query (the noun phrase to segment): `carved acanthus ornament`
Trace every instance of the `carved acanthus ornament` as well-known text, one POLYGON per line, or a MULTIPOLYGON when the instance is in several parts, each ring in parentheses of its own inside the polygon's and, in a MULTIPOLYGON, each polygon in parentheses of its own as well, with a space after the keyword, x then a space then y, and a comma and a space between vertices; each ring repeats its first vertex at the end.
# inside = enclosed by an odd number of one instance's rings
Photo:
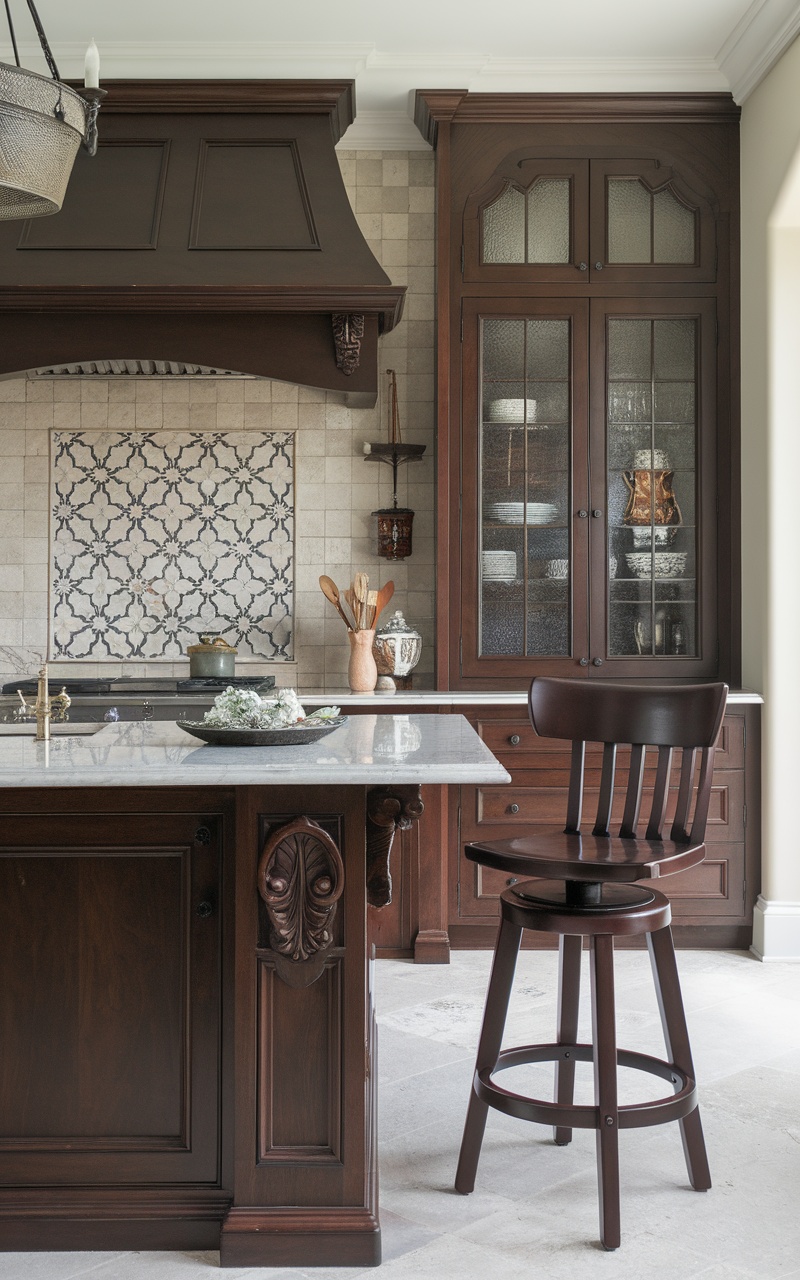
POLYGON ((309 986, 322 971, 327 953, 333 944, 333 925, 338 903, 344 888, 344 867, 338 847, 330 835, 316 823, 305 817, 299 817, 274 831, 266 841, 258 866, 257 879, 258 891, 266 906, 270 924, 270 946, 276 954, 276 967, 281 977, 292 986, 309 986))
POLYGON ((375 907, 383 907, 391 902, 392 885, 389 861, 395 833, 398 829, 404 830, 410 828, 420 817, 424 809, 420 785, 399 785, 383 788, 375 788, 369 791, 367 797, 367 896, 369 904, 375 907))
POLYGON ((336 365, 344 375, 349 376, 358 368, 360 360, 361 344, 364 336, 365 318, 363 313, 336 312, 332 314, 333 335, 336 353, 336 365))

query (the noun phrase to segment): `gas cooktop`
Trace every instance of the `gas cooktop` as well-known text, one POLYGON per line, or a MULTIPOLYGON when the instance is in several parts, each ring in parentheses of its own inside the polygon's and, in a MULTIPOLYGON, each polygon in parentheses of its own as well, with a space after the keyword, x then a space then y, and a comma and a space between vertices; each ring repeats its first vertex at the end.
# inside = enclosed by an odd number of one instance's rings
MULTIPOLYGON (((208 677, 204 678, 160 677, 64 678, 56 676, 51 677, 49 683, 51 693, 64 688, 71 697, 135 696, 152 697, 179 695, 198 695, 213 696, 219 691, 231 686, 237 688, 254 690, 261 693, 271 690, 275 683, 275 676, 256 676, 208 677)), ((3 684, 2 693, 14 695, 19 690, 24 694, 37 693, 37 678, 27 678, 3 684)))

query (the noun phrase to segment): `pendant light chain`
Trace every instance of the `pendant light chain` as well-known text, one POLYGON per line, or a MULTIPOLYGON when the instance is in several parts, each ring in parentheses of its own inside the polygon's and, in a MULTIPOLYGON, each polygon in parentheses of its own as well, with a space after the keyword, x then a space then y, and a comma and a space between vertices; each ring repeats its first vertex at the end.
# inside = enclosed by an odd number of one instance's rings
POLYGON ((17 68, 21 66, 10 7, 9 0, 5 0, 5 6, 8 25, 15 61, 17 68))
POLYGON ((42 24, 35 6, 34 0, 27 0, 27 5, 38 34, 42 50, 52 76, 56 81, 60 80, 60 75, 42 24))

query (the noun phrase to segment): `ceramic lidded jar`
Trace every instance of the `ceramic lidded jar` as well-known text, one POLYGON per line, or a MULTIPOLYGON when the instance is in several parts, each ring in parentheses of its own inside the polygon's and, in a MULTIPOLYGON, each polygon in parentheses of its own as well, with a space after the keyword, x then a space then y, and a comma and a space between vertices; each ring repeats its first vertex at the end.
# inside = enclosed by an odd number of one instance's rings
POLYGON ((373 652, 379 674, 399 678, 407 677, 420 660, 422 646, 422 636, 407 624, 401 611, 397 610, 384 625, 377 630, 373 645, 373 652))
POLYGON ((234 676, 237 650, 228 644, 223 638, 218 636, 212 639, 211 635, 200 635, 198 644, 188 647, 187 651, 190 661, 190 678, 222 678, 234 676))

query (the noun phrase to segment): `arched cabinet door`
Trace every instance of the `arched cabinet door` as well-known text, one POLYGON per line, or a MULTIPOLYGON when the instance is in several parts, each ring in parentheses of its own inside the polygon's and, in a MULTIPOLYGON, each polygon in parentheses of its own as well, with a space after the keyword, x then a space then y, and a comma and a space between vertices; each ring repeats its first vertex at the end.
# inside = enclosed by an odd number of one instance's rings
POLYGON ((463 228, 464 280, 468 282, 557 282, 579 284, 588 272, 589 236, 589 164, 586 159, 528 158, 511 155, 487 183, 466 202, 463 228))
POLYGON ((699 177, 657 158, 553 158, 515 154, 508 156, 489 181, 467 199, 463 219, 463 283, 559 283, 570 287, 570 292, 600 292, 616 283, 706 283, 716 279, 716 224, 718 213, 713 193, 699 177))
POLYGON ((655 159, 603 159, 591 161, 590 192, 590 279, 594 285, 622 282, 711 282, 716 277, 716 213, 713 192, 700 190, 701 180, 655 159))

